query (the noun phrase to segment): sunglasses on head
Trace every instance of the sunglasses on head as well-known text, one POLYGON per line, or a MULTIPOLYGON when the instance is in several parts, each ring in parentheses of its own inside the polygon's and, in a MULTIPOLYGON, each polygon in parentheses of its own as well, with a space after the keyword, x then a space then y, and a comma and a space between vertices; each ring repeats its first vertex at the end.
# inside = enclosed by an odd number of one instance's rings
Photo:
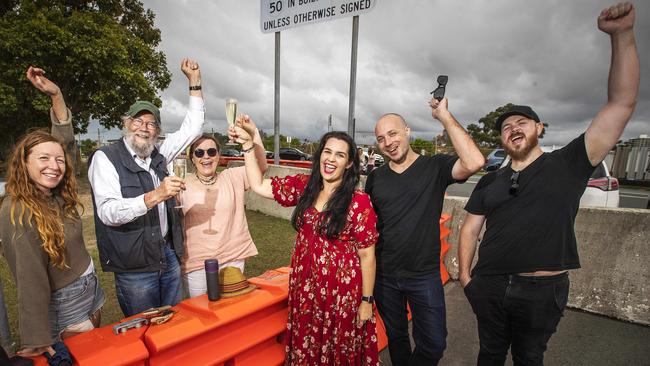
POLYGON ((211 157, 215 157, 217 154, 217 149, 215 148, 210 148, 206 150, 198 148, 194 150, 194 153, 195 157, 200 158, 204 157, 204 156, 207 151, 208 156, 211 157))
POLYGON ((517 172, 513 172, 513 173, 510 179, 511 179, 511 185, 509 189, 510 196, 511 195, 517 196, 517 194, 519 186, 518 181, 520 173, 519 171, 515 171, 517 172))

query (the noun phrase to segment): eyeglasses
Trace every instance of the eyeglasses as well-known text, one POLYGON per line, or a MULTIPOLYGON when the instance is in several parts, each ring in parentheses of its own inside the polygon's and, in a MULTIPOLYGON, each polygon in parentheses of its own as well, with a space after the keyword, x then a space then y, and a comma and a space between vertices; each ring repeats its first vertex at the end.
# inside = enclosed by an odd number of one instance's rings
POLYGON ((158 124, 154 121, 144 121, 143 119, 139 118, 133 118, 132 121, 132 126, 137 129, 143 126, 144 125, 148 129, 156 129, 158 124))
POLYGON ((433 94, 433 98, 439 101, 443 99, 445 92, 445 88, 448 80, 448 76, 444 75, 439 75, 437 79, 438 84, 439 84, 437 88, 429 94, 433 94))
POLYGON ((512 175, 510 179, 511 179, 511 185, 509 189, 510 196, 511 195, 517 196, 519 185, 518 181, 520 173, 519 171, 515 171, 512 175))
POLYGON ((206 150, 198 148, 194 151, 194 153, 195 157, 200 158, 204 157, 204 156, 207 151, 208 156, 211 157, 215 157, 217 154, 217 149, 215 148, 210 148, 206 150))

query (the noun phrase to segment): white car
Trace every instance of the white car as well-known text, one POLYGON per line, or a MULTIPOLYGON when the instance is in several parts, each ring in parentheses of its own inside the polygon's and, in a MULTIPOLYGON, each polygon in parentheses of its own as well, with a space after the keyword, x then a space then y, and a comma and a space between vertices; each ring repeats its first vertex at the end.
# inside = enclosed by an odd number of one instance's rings
MULTIPOLYGON (((587 187, 580 200, 580 207, 619 207, 619 183, 617 178, 611 176, 607 166, 603 161, 595 169, 588 181, 587 187)), ((542 152, 550 152, 560 148, 555 146, 551 147, 545 146, 541 146, 542 152)), ((510 162, 510 158, 508 155, 502 163, 500 168, 507 166, 510 162)))

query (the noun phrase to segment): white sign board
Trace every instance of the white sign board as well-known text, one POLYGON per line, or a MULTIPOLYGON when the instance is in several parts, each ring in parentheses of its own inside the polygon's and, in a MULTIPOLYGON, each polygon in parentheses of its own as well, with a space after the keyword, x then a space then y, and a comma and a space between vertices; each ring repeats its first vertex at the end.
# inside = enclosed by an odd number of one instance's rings
POLYGON ((261 31, 264 33, 272 33, 299 26, 357 15, 370 11, 374 6, 377 0, 261 0, 261 31))

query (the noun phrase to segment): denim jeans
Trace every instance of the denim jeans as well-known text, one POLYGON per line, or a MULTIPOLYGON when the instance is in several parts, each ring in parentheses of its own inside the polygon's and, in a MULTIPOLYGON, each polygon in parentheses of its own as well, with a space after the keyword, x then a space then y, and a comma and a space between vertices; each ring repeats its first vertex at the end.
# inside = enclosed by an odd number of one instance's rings
POLYGON ((377 275, 374 292, 377 307, 386 327, 390 356, 393 365, 437 365, 443 354, 446 344, 447 331, 444 293, 439 271, 426 277, 420 278, 399 278, 377 275), (411 351, 408 329, 407 302, 411 310, 413 334, 415 348, 411 351))
POLYGON ((60 334, 71 326, 77 325, 85 321, 89 321, 94 313, 102 307, 105 302, 105 295, 99 284, 98 278, 95 271, 79 278, 68 285, 51 293, 49 311, 50 330, 52 334, 52 338, 58 341, 60 334))
POLYGON ((126 317, 128 317, 153 307, 158 307, 166 305, 175 305, 181 301, 181 274, 179 262, 174 251, 167 244, 162 247, 164 254, 160 271, 152 272, 141 272, 115 273, 115 278, 116 294, 122 311, 126 317))
POLYGON ((477 318, 480 348, 477 365, 504 365, 510 346, 514 365, 543 365, 543 357, 548 341, 559 323, 568 299, 569 283, 568 273, 546 277, 533 277, 514 275, 474 276, 464 289, 467 297, 477 318))

